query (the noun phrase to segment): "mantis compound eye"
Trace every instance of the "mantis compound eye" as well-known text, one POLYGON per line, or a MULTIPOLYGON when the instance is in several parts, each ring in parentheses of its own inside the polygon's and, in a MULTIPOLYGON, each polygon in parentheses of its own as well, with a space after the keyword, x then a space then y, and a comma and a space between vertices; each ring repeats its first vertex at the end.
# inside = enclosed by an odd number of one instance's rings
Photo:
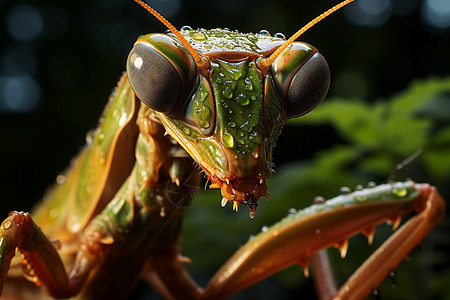
POLYGON ((271 69, 272 75, 279 86, 286 109, 288 119, 298 117, 309 112, 317 106, 325 96, 329 86, 330 80, 330 74, 328 66, 322 55, 313 47, 304 43, 297 42, 292 44, 292 47, 287 48, 274 62, 271 69))
POLYGON ((185 100, 191 90, 196 73, 196 66, 190 54, 172 38, 166 35, 158 34, 154 34, 141 37, 135 44, 128 57, 127 64, 128 79, 133 90, 139 99, 147 106, 156 111, 169 114, 177 114, 178 111, 182 111, 186 105, 185 100))

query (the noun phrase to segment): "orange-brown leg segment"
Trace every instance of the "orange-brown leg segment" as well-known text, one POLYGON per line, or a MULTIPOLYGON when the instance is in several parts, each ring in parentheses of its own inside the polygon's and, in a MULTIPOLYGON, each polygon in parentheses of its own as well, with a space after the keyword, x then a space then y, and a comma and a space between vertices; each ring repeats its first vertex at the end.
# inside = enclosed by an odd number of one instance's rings
MULTIPOLYGON (((409 181, 382 185, 339 196, 324 203, 314 205, 287 217, 260 234, 242 246, 214 276, 206 288, 203 295, 204 299, 222 299, 295 263, 303 267, 306 273, 313 255, 322 249, 332 246, 337 247, 344 258, 347 250, 348 237, 360 232, 372 239, 376 224, 387 221, 398 224, 402 215, 414 210, 419 213, 409 221, 369 258, 337 293, 334 299, 362 299, 371 293, 373 287, 377 286, 444 216, 445 204, 434 187, 409 181)), ((324 291, 324 295, 330 295, 332 287, 329 291, 324 291)))
POLYGON ((317 296, 319 300, 328 300, 332 298, 336 294, 338 289, 336 281, 328 254, 327 249, 323 249, 318 252, 313 256, 311 261, 313 268, 313 277, 315 288, 317 292, 317 296))
POLYGON ((67 275, 63 264, 52 242, 43 234, 41 230, 33 221, 28 213, 20 212, 11 212, 7 218, 2 223, 0 229, 0 294, 3 288, 10 265, 11 260, 15 254, 16 247, 20 250, 28 262, 28 271, 30 276, 37 276, 37 281, 44 285, 49 293, 55 297, 65 297, 69 287, 67 275))
POLYGON ((398 265, 421 241, 431 230, 436 224, 442 220, 445 214, 445 203, 435 188, 425 184, 421 184, 416 187, 421 191, 415 202, 415 210, 419 212, 398 230, 375 251, 368 259, 348 280, 340 289, 333 299, 362 299, 371 293, 372 289, 380 284, 388 275, 391 270, 395 269, 398 265))

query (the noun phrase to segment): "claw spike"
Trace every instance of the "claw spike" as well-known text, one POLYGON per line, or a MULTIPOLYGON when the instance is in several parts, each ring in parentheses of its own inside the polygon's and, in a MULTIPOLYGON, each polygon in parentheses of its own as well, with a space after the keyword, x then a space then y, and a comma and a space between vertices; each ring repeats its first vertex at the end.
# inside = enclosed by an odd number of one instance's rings
POLYGON ((307 267, 303 267, 304 275, 307 279, 309 276, 309 268, 307 267))
POLYGON ((188 257, 184 256, 180 254, 179 254, 176 259, 177 259, 178 262, 183 263, 188 263, 188 264, 192 263, 192 259, 188 257))
POLYGON ((392 230, 395 231, 399 226, 401 222, 401 216, 396 216, 398 217, 393 217, 388 219, 388 223, 392 224, 392 230))
POLYGON ((228 201, 228 199, 224 197, 223 197, 221 201, 221 206, 224 207, 225 207, 228 201))
POLYGON ((309 269, 310 259, 302 259, 304 260, 300 260, 296 263, 298 263, 298 265, 302 267, 304 272, 304 275, 307 279, 309 276, 309 269))
POLYGON ((209 189, 220 188, 221 186, 221 184, 219 183, 211 183, 211 186, 210 184, 209 189))
POLYGON ((396 230, 399 226, 401 222, 401 218, 399 215, 395 221, 394 220, 393 226, 393 230, 396 230))
POLYGON ((339 242, 334 244, 334 247, 338 249, 340 253, 341 257, 341 258, 345 258, 348 250, 348 239, 345 239, 339 242))
POLYGON ((376 228, 375 226, 371 227, 370 227, 363 230, 362 233, 363 234, 367 237, 369 246, 370 245, 372 245, 375 232, 376 228))
POLYGON ((234 209, 237 213, 238 209, 238 203, 235 201, 233 201, 233 211, 234 209))

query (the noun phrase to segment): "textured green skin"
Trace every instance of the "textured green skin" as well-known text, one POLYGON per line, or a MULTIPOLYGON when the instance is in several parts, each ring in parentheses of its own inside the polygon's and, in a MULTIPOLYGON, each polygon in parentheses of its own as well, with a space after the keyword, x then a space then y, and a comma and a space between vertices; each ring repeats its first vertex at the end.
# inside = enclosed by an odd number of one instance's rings
MULTIPOLYGON (((181 33, 192 47, 210 60, 211 69, 209 74, 199 74, 200 80, 197 88, 187 106, 184 118, 174 117, 158 114, 161 120, 170 133, 207 172, 213 183, 215 178, 222 180, 257 178, 268 179, 271 175, 272 151, 286 119, 286 109, 278 91, 274 84, 275 80, 282 87, 303 63, 307 61, 317 50, 307 44, 295 52, 295 59, 292 54, 285 60, 285 51, 281 55, 278 63, 280 72, 275 79, 270 72, 265 73, 258 69, 257 60, 270 54, 285 41, 280 38, 257 34, 245 34, 222 29, 200 30, 181 30, 181 33)), ((175 66, 178 60, 170 53, 162 52, 175 66)), ((153 34, 139 39, 154 45, 153 34)), ((184 62, 181 74, 186 74, 184 62)))

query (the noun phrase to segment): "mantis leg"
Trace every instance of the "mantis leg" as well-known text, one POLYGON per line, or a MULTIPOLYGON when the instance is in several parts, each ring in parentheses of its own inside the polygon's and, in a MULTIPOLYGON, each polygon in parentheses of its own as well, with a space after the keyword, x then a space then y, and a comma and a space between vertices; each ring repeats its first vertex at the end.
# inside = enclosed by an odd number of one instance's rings
POLYGON ((379 186, 336 197, 321 204, 317 204, 289 216, 259 234, 239 249, 221 268, 213 277, 204 292, 204 299, 213 299, 224 298, 293 264, 298 263, 307 271, 310 260, 317 251, 332 246, 338 247, 343 258, 347 251, 348 237, 360 232, 365 233, 371 240, 376 224, 386 221, 398 224, 402 215, 413 210, 420 212, 404 225, 373 254, 340 289, 334 299, 361 299, 371 293, 373 287, 377 286, 421 240, 445 215, 445 203, 434 187, 410 182, 399 182, 379 186))
POLYGON ((407 223, 402 226, 372 254, 364 264, 358 268, 355 272, 340 289, 333 299, 360 299, 370 294, 373 288, 379 285, 382 280, 388 276, 389 271, 394 269, 420 242, 444 216, 445 212, 445 203, 435 188, 428 185, 421 184, 416 187, 421 191, 416 200, 417 202, 416 210, 420 211, 419 214, 410 219, 407 223), (370 277, 370 281, 365 279, 370 277))
POLYGON ((0 230, 0 290, 4 284, 11 260, 17 249, 24 254, 29 262, 29 274, 42 284, 50 295, 56 298, 66 298, 76 295, 83 299, 124 299, 139 279, 145 261, 154 261, 152 266, 163 280, 168 281, 166 274, 176 274, 184 283, 184 293, 196 294, 197 286, 190 281, 181 264, 177 263, 179 237, 185 209, 190 205, 194 190, 198 189, 201 178, 186 153, 164 135, 164 128, 159 124, 152 122, 144 108, 140 113, 138 123, 140 127, 140 133, 136 144, 135 163, 133 169, 119 190, 100 213, 95 216, 79 234, 78 247, 75 259, 67 268, 71 270, 66 274, 65 267, 55 247, 27 213, 12 213, 2 224, 0 230), (161 267, 160 261, 165 261, 169 267, 165 269, 161 267), (161 252, 166 255, 160 260, 161 252))
POLYGON ((64 266, 52 242, 45 236, 37 225, 33 221, 28 213, 20 212, 12 212, 2 223, 0 229, 1 234, 0 241, 0 293, 1 293, 11 261, 15 253, 16 248, 20 249, 25 258, 29 263, 27 270, 29 276, 35 277, 35 279, 43 284, 51 295, 61 298, 67 295, 63 291, 70 290, 69 284, 64 266))
POLYGON ((327 300, 332 298, 337 292, 337 285, 334 274, 328 254, 327 249, 323 249, 318 252, 312 257, 313 275, 315 288, 317 292, 318 299, 323 300, 327 300))

